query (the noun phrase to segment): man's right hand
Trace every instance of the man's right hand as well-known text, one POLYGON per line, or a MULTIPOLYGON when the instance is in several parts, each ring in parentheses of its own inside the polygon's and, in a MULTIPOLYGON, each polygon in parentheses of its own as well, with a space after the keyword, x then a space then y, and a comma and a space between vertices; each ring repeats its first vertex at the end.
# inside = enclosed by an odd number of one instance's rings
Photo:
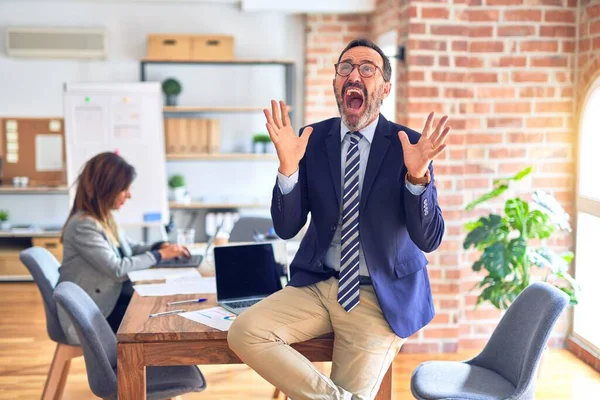
POLYGON ((281 114, 276 101, 272 99, 271 103, 272 109, 272 116, 268 109, 263 109, 267 120, 266 126, 269 134, 274 144, 280 164, 279 168, 279 172, 286 176, 290 176, 298 169, 299 163, 305 153, 308 141, 313 131, 313 127, 306 127, 303 131, 301 136, 297 136, 291 124, 286 104, 282 101, 280 101, 281 114))

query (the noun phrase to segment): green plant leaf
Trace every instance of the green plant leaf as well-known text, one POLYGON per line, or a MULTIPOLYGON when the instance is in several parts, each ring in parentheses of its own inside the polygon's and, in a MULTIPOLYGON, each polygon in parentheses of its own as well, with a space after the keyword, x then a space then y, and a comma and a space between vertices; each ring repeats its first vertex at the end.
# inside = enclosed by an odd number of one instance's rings
POLYGON ((481 217, 477 222, 473 223, 477 225, 473 230, 469 232, 463 243, 464 250, 472 246, 480 250, 486 247, 488 244, 503 240, 509 232, 504 223, 504 222, 500 216, 496 214, 492 214, 487 217, 481 217))
POLYGON ((568 263, 571 263, 574 257, 574 253, 570 251, 565 251, 567 252, 563 252, 559 255, 568 263))
POLYGON ((526 227, 526 231, 529 238, 535 238, 544 239, 550 237, 555 230, 555 225, 551 222, 550 217, 539 210, 532 210, 527 217, 526 227))
POLYGON ((512 282, 499 279, 494 279, 489 276, 482 281, 480 286, 483 290, 477 300, 477 304, 480 304, 486 301, 488 301, 498 309, 507 309, 517 296, 522 290, 521 286, 516 285, 512 282))
POLYGON ((470 211, 476 206, 491 199, 499 196, 503 193, 508 189, 508 185, 501 185, 490 192, 483 195, 478 198, 467 205, 465 209, 468 211, 470 211))
POLYGON ((528 203, 524 201, 519 198, 514 198, 512 199, 508 199, 505 204, 505 212, 507 219, 509 225, 514 229, 518 230, 519 232, 523 232, 523 229, 526 225, 527 217, 529 208, 528 203))
POLYGON ((532 167, 526 167, 526 168, 522 170, 513 176, 512 177, 495 179, 493 182, 494 185, 503 184, 508 184, 510 180, 511 181, 516 181, 520 180, 531 173, 532 169, 532 167))
POLYGON ((568 271, 569 263, 563 257, 547 246, 543 246, 538 248, 528 250, 528 258, 531 263, 541 268, 546 268, 553 274, 557 276, 568 271))

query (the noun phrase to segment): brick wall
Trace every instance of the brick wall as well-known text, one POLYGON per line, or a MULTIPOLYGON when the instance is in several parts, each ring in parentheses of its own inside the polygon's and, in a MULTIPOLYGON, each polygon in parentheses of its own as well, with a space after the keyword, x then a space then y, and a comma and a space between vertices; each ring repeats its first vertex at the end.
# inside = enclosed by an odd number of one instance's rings
MULTIPOLYGON (((471 200, 490 189, 494 178, 511 174, 528 165, 535 167, 532 176, 519 186, 519 194, 526 196, 533 189, 542 189, 554 194, 572 216, 573 212, 575 121, 575 88, 588 86, 594 74, 600 71, 600 3, 584 1, 579 9, 576 0, 545 0, 456 0, 444 4, 430 1, 398 1, 378 0, 376 11, 365 20, 360 18, 360 26, 372 39, 392 29, 397 31, 399 44, 406 46, 406 62, 397 64, 397 121, 420 131, 429 111, 450 115, 453 129, 445 156, 435 161, 439 198, 447 224, 446 237, 439 250, 430 255, 430 275, 437 314, 434 321, 407 342, 403 351, 449 352, 464 348, 481 347, 497 323, 500 313, 488 305, 474 306, 478 293, 470 290, 480 278, 472 273, 471 266, 479 254, 463 251, 464 223, 503 205, 503 200, 494 202, 490 207, 467 213, 463 207, 471 200), (578 62, 580 66, 577 83, 575 79, 578 62), (583 32, 577 41, 578 28, 583 32), (577 59, 577 43, 581 49, 577 59), (581 15, 577 26, 578 11, 581 15)), ((313 104, 324 99, 313 99, 306 115, 306 122, 339 115, 336 108, 321 108, 313 104)), ((561 344, 568 329, 566 314, 558 324, 551 345, 561 344)), ((570 235, 561 235, 550 243, 559 250, 572 248, 570 235)), ((318 17, 306 21, 311 33, 321 24, 318 17)), ((325 93, 328 101, 334 102, 331 92, 326 93, 306 82, 312 93, 325 93)), ((314 34, 307 39, 307 60, 313 57, 310 42, 318 41, 314 34)), ((347 41, 342 39, 340 45, 331 47, 335 58, 347 41)), ((337 21, 343 32, 352 22, 337 21)), ((333 72, 327 69, 329 90, 333 72)))

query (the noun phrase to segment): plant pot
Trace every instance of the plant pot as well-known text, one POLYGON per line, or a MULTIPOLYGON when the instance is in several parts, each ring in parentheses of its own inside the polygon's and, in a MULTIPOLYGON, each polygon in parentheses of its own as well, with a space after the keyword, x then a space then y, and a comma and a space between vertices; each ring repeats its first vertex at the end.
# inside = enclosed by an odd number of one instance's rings
POLYGON ((177 104, 177 100, 178 96, 173 94, 167 94, 166 97, 166 105, 169 106, 176 106, 177 104))
POLYGON ((10 230, 11 226, 10 222, 6 221, 2 221, 4 222, 0 222, 0 230, 6 230, 6 231, 10 230))
POLYGON ((172 189, 173 199, 175 202, 179 203, 183 203, 185 200, 187 192, 185 188, 186 187, 177 187, 179 188, 172 189))
POLYGON ((266 153, 266 147, 264 142, 254 142, 253 145, 253 153, 259 154, 264 153, 266 153))

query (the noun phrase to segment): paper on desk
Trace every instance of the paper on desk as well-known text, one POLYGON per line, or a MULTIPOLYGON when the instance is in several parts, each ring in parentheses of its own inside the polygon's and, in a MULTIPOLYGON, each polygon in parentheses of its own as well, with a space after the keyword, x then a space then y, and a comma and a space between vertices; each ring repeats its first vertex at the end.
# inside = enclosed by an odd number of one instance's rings
POLYGON ((228 331, 228 330, 236 317, 237 316, 221 307, 217 306, 212 308, 199 310, 178 314, 178 315, 222 331, 228 331))
POLYGON ((129 279, 133 282, 152 280, 168 280, 172 278, 178 278, 182 277, 188 279, 200 279, 201 277, 196 268, 151 268, 153 269, 148 269, 129 272, 128 275, 129 279))
POLYGON ((165 283, 155 284, 149 284, 135 285, 134 288, 139 295, 144 297, 155 296, 165 296, 181 294, 191 294, 216 293, 216 285, 214 277, 204 278, 188 279, 185 281, 178 280, 165 283))

